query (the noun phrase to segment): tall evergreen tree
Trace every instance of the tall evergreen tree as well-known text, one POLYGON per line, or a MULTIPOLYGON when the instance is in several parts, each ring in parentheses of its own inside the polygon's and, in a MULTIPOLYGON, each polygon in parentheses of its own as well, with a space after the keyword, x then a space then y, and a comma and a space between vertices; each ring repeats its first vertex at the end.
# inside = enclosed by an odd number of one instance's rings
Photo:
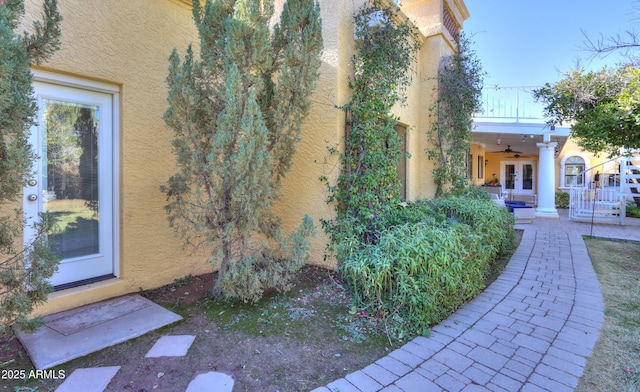
POLYGON ((319 75, 322 41, 319 5, 312 0, 287 0, 278 23, 271 31, 269 26, 274 12, 273 0, 207 0, 204 5, 193 0, 193 14, 200 38, 200 59, 196 59, 190 45, 182 62, 175 49, 170 57, 168 108, 164 118, 175 134, 172 144, 177 160, 177 171, 161 189, 167 196, 169 203, 166 207, 170 224, 189 245, 212 248, 211 263, 220 269, 213 291, 227 298, 258 299, 266 288, 287 289, 289 276, 307 261, 309 245, 305 238, 314 230, 311 220, 306 217, 297 232, 285 238, 278 218, 272 211, 272 204, 280 196, 281 180, 290 168, 296 144, 300 138, 302 122, 309 112, 311 95, 319 75), (256 237, 268 240, 255 247, 256 237))
POLYGON ((58 49, 60 32, 59 27, 61 17, 57 10, 57 0, 45 0, 43 20, 34 23, 32 33, 17 34, 16 30, 24 13, 23 0, 0 0, 0 211, 4 213, 0 218, 0 335, 7 331, 7 327, 17 321, 24 330, 33 330, 41 321, 38 317, 30 320, 29 316, 35 306, 45 301, 52 288, 47 280, 57 269, 57 257, 47 248, 46 237, 51 228, 51 221, 45 214, 35 228, 36 235, 25 248, 22 243, 24 219, 22 211, 10 209, 12 205, 17 205, 23 193, 23 187, 32 174, 31 169, 35 155, 28 142, 30 129, 36 122, 36 104, 33 96, 31 66, 42 63, 58 49))

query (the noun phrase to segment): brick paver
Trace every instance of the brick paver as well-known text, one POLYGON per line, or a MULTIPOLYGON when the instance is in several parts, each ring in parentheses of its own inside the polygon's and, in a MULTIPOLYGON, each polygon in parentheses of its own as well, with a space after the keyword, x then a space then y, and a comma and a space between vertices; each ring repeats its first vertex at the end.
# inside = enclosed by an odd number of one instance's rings
POLYGON ((321 392, 331 391, 338 387, 340 391, 370 391, 374 381, 381 386, 376 390, 393 392, 434 391, 444 390, 469 392, 518 390, 532 392, 573 391, 583 373, 587 360, 597 340, 604 316, 604 308, 600 288, 582 237, 591 233, 598 237, 640 240, 640 227, 637 223, 625 226, 595 225, 573 222, 561 211, 560 219, 535 218, 531 224, 520 224, 515 227, 524 230, 522 241, 502 275, 480 295, 434 328, 429 338, 418 337, 361 371, 367 376, 361 385, 353 374, 314 391, 321 392))

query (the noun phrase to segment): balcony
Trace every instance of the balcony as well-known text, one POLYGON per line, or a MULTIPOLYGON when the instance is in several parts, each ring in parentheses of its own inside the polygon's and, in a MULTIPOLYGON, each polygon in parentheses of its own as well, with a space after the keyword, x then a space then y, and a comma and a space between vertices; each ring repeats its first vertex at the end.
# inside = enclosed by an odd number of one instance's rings
POLYGON ((552 130, 544 116, 544 104, 536 101, 532 92, 541 86, 495 86, 493 87, 485 87, 482 92, 482 110, 474 115, 473 142, 485 146, 487 152, 501 152, 510 146, 511 149, 519 151, 521 155, 538 155, 538 149, 536 143, 544 142, 547 133, 550 141, 558 142, 558 151, 561 151, 570 133, 570 127, 557 125, 552 130))
POLYGON ((481 112, 474 115, 474 122, 495 122, 518 123, 535 123, 542 124, 546 123, 544 116, 544 105, 540 102, 536 102, 533 93, 535 89, 540 88, 540 86, 517 86, 507 87, 496 86, 492 87, 485 87, 482 92, 482 108, 481 112))

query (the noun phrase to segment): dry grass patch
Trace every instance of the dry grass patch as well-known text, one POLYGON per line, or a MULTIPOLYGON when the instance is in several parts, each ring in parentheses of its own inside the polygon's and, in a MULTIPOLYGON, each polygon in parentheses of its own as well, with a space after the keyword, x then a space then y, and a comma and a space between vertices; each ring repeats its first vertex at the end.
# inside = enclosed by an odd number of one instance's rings
POLYGON ((586 238, 585 241, 602 290, 605 308, 604 323, 597 343, 575 391, 581 392, 602 391, 640 391, 640 244, 631 242, 586 238))

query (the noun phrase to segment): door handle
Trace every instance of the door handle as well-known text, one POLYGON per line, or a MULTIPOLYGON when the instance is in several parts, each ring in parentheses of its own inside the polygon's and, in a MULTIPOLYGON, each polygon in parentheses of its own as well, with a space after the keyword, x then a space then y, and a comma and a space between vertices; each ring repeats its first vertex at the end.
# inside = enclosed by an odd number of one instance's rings
POLYGON ((35 194, 32 194, 28 195, 27 199, 30 201, 36 201, 38 198, 39 197, 35 194))

